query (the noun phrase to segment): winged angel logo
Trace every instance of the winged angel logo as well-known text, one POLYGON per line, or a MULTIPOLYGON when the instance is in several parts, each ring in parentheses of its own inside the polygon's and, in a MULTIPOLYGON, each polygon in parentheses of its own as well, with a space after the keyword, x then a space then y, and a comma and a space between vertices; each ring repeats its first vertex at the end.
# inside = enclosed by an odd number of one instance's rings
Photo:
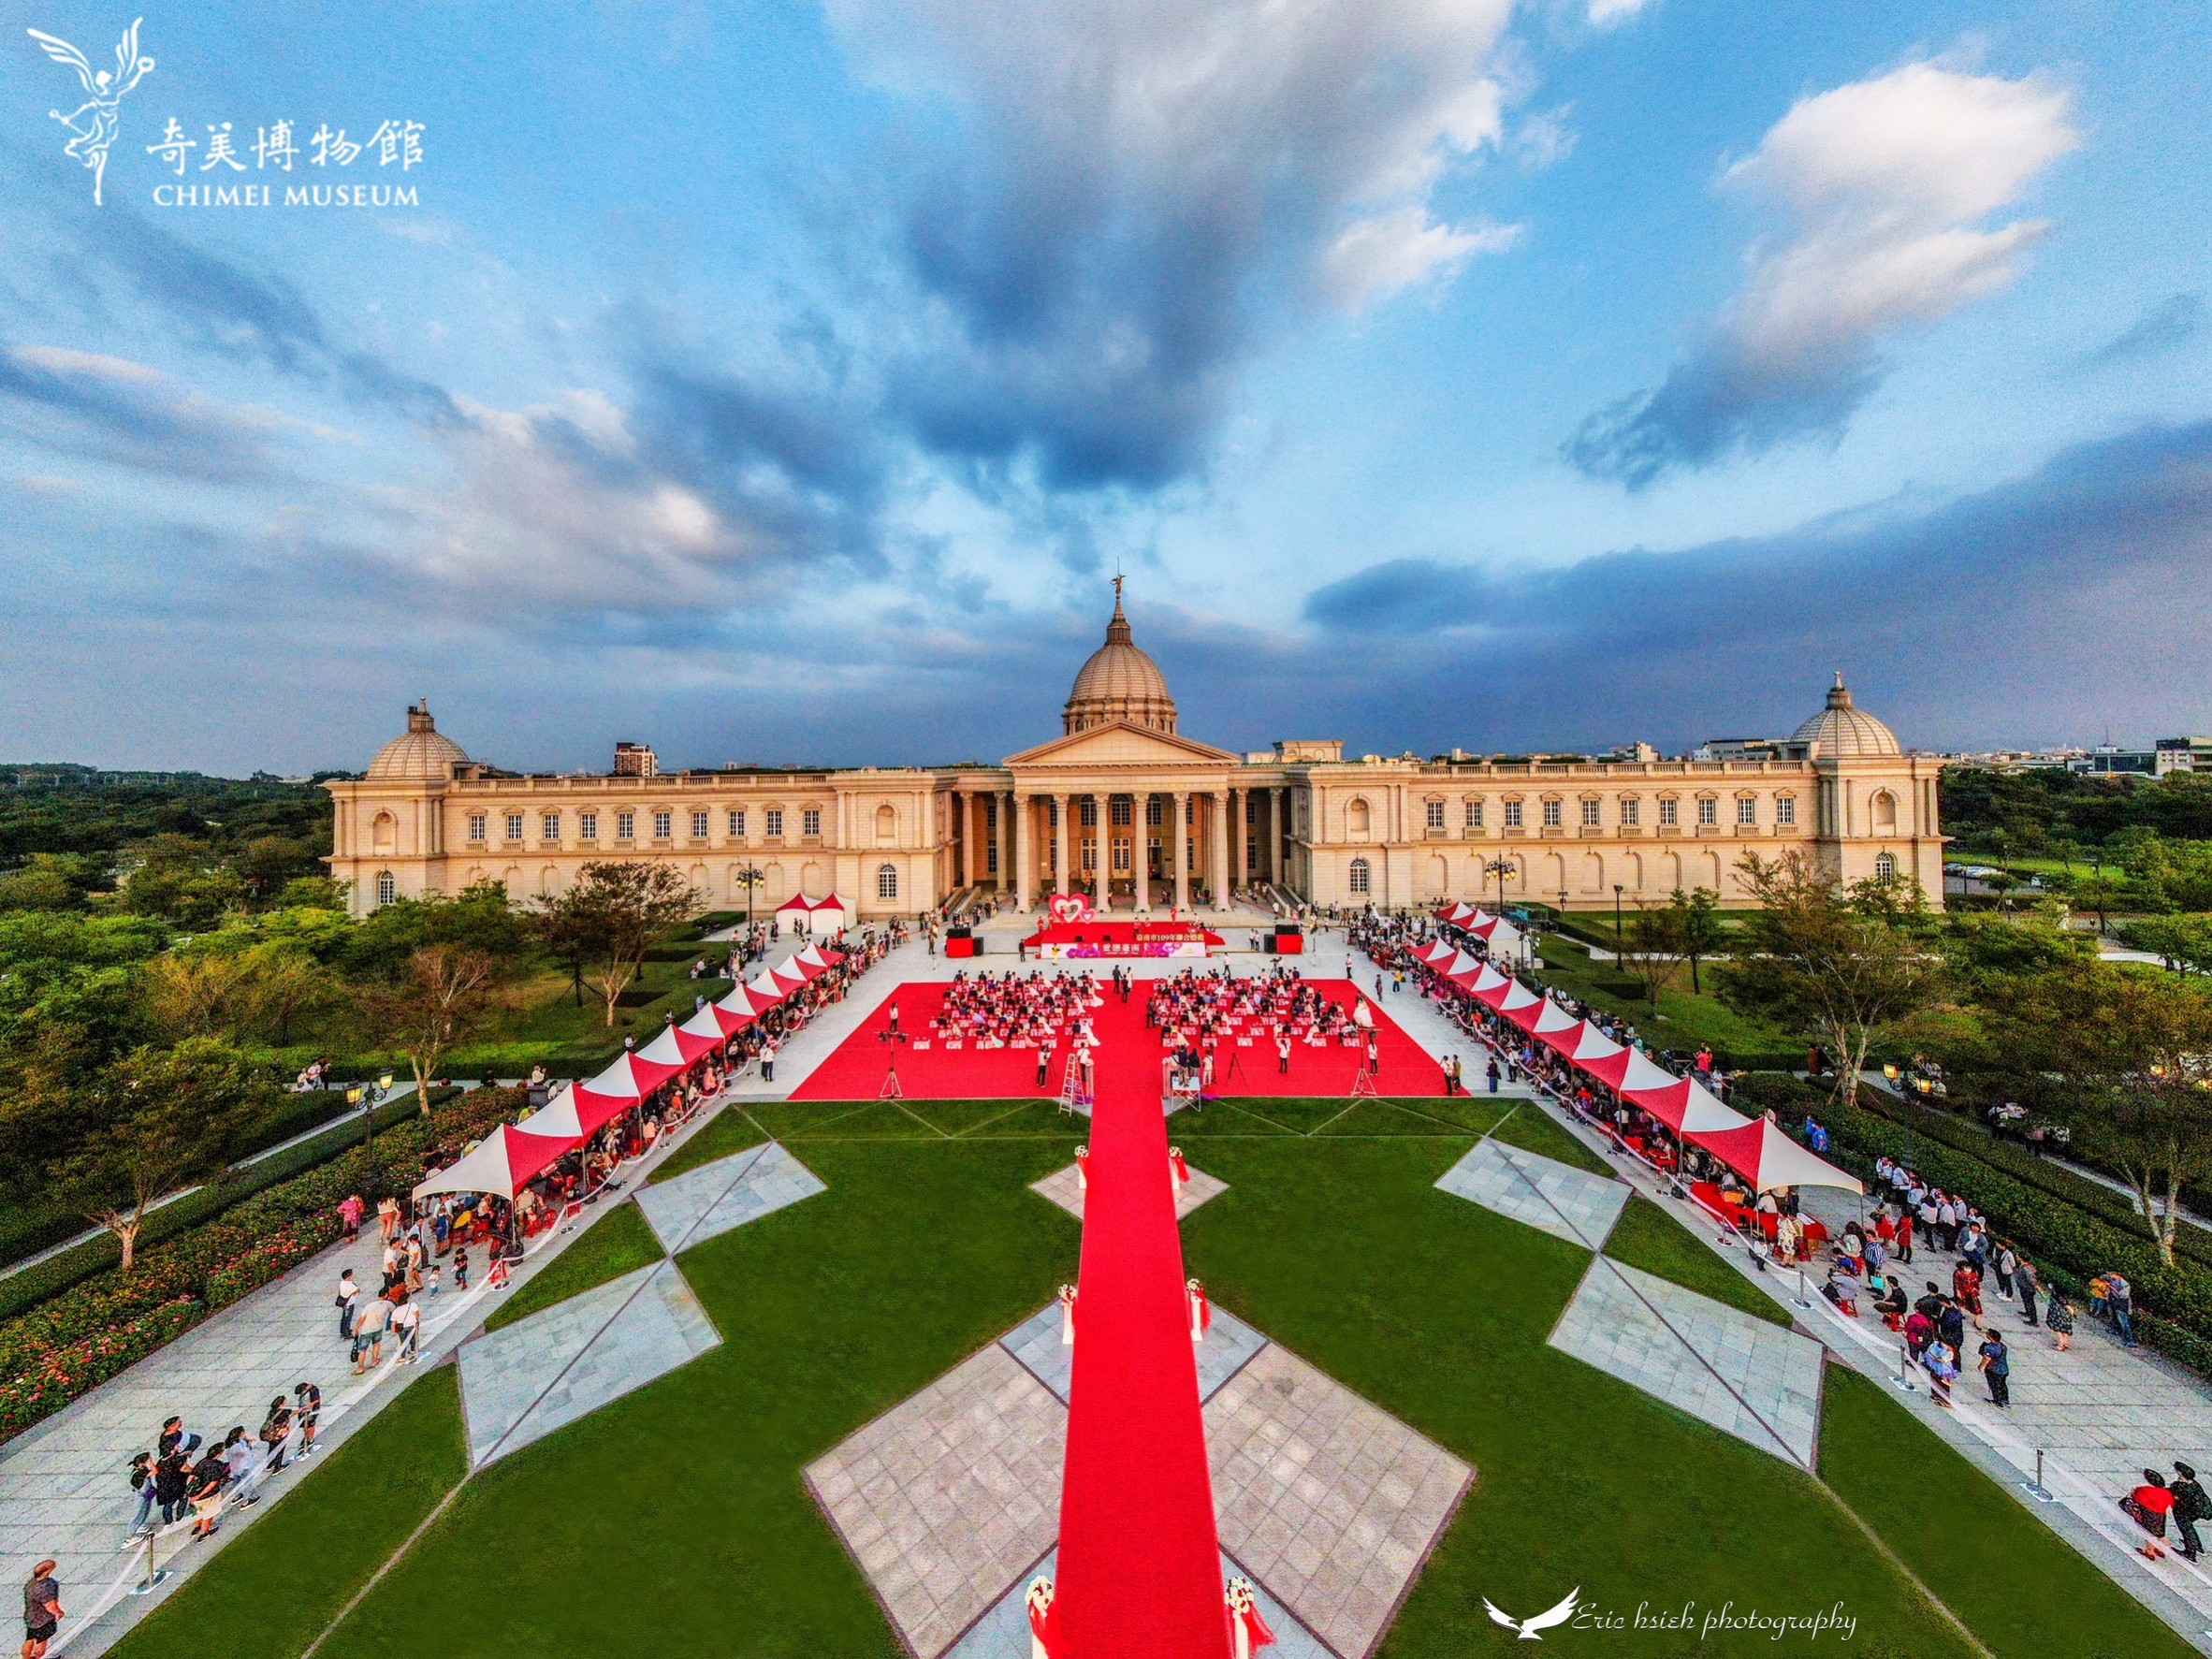
POLYGON ((27 31, 51 59, 75 69, 87 95, 87 102, 71 113, 51 110, 50 115, 75 135, 65 144, 65 153, 95 173, 95 206, 101 205, 106 159, 119 130, 118 104, 156 65, 153 58, 141 55, 138 47, 141 19, 135 21, 116 47, 116 69, 95 71, 83 52, 69 43, 33 28, 27 31))
POLYGON ((1484 1605, 1492 1622, 1517 1633, 1519 1639, 1541 1641, 1541 1631, 1563 1625, 1574 1617, 1579 1606, 1579 1585, 1555 1606, 1525 1620, 1516 1620, 1484 1597, 1484 1605))

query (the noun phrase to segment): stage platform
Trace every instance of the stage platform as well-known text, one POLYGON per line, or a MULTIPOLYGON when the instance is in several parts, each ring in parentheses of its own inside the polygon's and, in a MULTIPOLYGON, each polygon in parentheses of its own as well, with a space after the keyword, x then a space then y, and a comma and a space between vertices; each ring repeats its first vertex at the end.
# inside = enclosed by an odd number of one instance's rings
POLYGON ((1068 923, 1045 922, 1020 942, 1031 957, 1041 960, 1102 960, 1140 958, 1202 957, 1224 947, 1224 937, 1196 923, 1146 921, 1115 922, 1092 919, 1068 923))
MULTIPOLYGON (((953 1045, 930 1028, 948 993, 945 982, 911 982, 899 987, 822 1061, 789 1098, 810 1100, 865 1100, 878 1098, 895 1063, 902 1095, 919 1099, 1058 1099, 1070 1047, 1071 1028, 1055 1033, 1045 1085, 1038 1086, 1036 1046, 978 1047, 972 1040, 953 1045), (888 1041, 892 1010, 896 1007, 903 1041, 888 1041)), ((1300 1038, 1292 1042, 1288 1072, 1279 1071, 1272 1026, 1249 1016, 1215 1049, 1215 1077, 1209 1098, 1332 1098, 1348 1096, 1362 1058, 1360 1050, 1332 1041, 1317 1046, 1300 1038)), ((1345 979, 1302 981, 1339 1006, 1363 999, 1372 1011, 1378 1037, 1379 1071, 1374 1080, 1376 1094, 1388 1097, 1441 1096, 1444 1071, 1374 1000, 1345 979)), ((1088 1011, 1100 1045, 1093 1070, 1129 1070, 1155 1078, 1173 1041, 1144 1025, 1145 997, 1155 981, 1140 980, 1125 1004, 1099 977, 1102 1004, 1088 1011)))

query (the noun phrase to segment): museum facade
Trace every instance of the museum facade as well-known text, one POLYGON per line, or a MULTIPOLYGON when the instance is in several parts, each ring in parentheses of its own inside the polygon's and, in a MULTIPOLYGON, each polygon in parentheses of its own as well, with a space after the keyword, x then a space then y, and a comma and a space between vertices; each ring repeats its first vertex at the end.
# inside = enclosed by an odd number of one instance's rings
POLYGON ((1598 909, 1662 902, 1677 888, 1710 887, 1730 906, 1745 902, 1741 859, 1797 850, 1846 880, 1915 878, 1933 904, 1943 894, 1936 758, 1905 753, 1887 726, 1856 707, 1840 677, 1814 716, 1755 758, 1521 761, 1345 757, 1337 741, 1281 741, 1269 751, 1235 753, 1185 736, 1163 673, 1134 642, 1117 585, 1105 641, 1081 667, 1063 710, 1063 734, 992 766, 516 776, 471 760, 419 705, 359 779, 328 781, 335 815, 331 875, 349 884, 354 910, 498 880, 519 903, 558 893, 593 860, 656 859, 681 870, 706 909, 769 910, 793 895, 841 895, 864 917, 924 912, 966 889, 1006 895, 1026 910, 1050 895, 1078 890, 1136 914, 1229 909, 1239 892, 1267 888, 1317 904, 1398 908, 1451 899, 1598 909))

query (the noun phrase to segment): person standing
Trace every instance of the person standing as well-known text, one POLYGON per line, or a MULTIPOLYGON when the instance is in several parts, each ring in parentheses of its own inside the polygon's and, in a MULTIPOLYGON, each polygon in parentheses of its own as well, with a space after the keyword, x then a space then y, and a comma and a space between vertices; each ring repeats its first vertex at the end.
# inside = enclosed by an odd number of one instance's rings
POLYGON ((2125 1346, 2129 1347, 2136 1346, 2132 1321, 2132 1288, 2124 1276, 2116 1271, 2104 1274, 2108 1288, 2108 1313, 2125 1346))
POLYGON ((1980 1366, 1986 1376, 1991 1405, 2001 1408, 2009 1407, 2009 1353, 1999 1331, 1993 1327, 1986 1329, 1985 1339, 1979 1347, 1980 1366))
POLYGON ((417 1303, 402 1292, 400 1300, 391 1314, 391 1325, 398 1333, 400 1344, 396 1363, 408 1364, 415 1359, 419 1336, 421 1311, 417 1303))
POLYGON ((295 1457, 303 1459, 317 1450, 316 1436, 322 1396, 318 1386, 312 1382, 302 1382, 295 1386, 295 1423, 299 1434, 299 1444, 295 1457))
POLYGON ((259 1437, 265 1448, 265 1477, 282 1470, 285 1463, 287 1443, 292 1430, 293 1415, 283 1394, 273 1398, 260 1431, 259 1437))
POLYGON ((774 1066, 779 1047, 772 1034, 764 1042, 760 1052, 761 1077, 764 1082, 774 1082, 774 1066))
POLYGON ((2177 1460, 2173 1465, 2177 1477, 2168 1485, 2174 1500, 2173 1513, 2184 1559, 2194 1562, 2204 1551, 2196 1527, 2198 1521, 2212 1517, 2212 1505, 2192 1466, 2177 1460))
POLYGON ((141 1451, 133 1455, 128 1471, 128 1489, 136 1496, 136 1510, 127 1536, 133 1541, 154 1531, 153 1520, 157 1503, 152 1453, 141 1451))
POLYGON ((387 1194, 379 1201, 376 1211, 380 1228, 381 1242, 388 1245, 397 1236, 400 1221, 400 1206, 395 1196, 387 1194))
POLYGON ((344 1230, 344 1243, 351 1244, 357 1241, 366 1206, 358 1193, 351 1194, 338 1205, 337 1211, 344 1230))
POLYGON ((2017 1257, 2014 1273, 2025 1324, 2032 1330, 2039 1324, 2037 1301, 2040 1286, 2032 1262, 2025 1257, 2017 1257))
POLYGON ((22 1659, 43 1659, 65 1613, 59 1599, 58 1582, 54 1576, 58 1563, 49 1559, 37 1563, 24 1587, 24 1618, 26 1634, 22 1659))
POLYGON ((353 1336, 360 1291, 349 1268, 342 1271, 337 1290, 335 1303, 339 1311, 340 1333, 342 1340, 350 1341, 353 1336))
POLYGON ((2055 1350, 2061 1352, 2069 1350, 2074 1326, 2075 1311, 2062 1295, 2052 1295, 2045 1312, 2045 1323, 2055 1339, 2055 1350))

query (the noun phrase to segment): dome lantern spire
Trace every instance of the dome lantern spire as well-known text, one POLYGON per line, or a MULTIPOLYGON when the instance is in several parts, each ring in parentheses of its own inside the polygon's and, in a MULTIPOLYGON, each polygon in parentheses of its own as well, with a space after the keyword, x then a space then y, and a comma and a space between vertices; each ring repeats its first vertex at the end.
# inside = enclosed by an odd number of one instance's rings
POLYGON ((1062 714, 1065 733, 1070 734, 1120 720, 1168 734, 1175 733, 1177 713, 1164 677, 1156 662, 1133 643, 1133 632, 1123 606, 1123 576, 1113 577, 1115 601, 1102 646, 1082 665, 1062 714))

